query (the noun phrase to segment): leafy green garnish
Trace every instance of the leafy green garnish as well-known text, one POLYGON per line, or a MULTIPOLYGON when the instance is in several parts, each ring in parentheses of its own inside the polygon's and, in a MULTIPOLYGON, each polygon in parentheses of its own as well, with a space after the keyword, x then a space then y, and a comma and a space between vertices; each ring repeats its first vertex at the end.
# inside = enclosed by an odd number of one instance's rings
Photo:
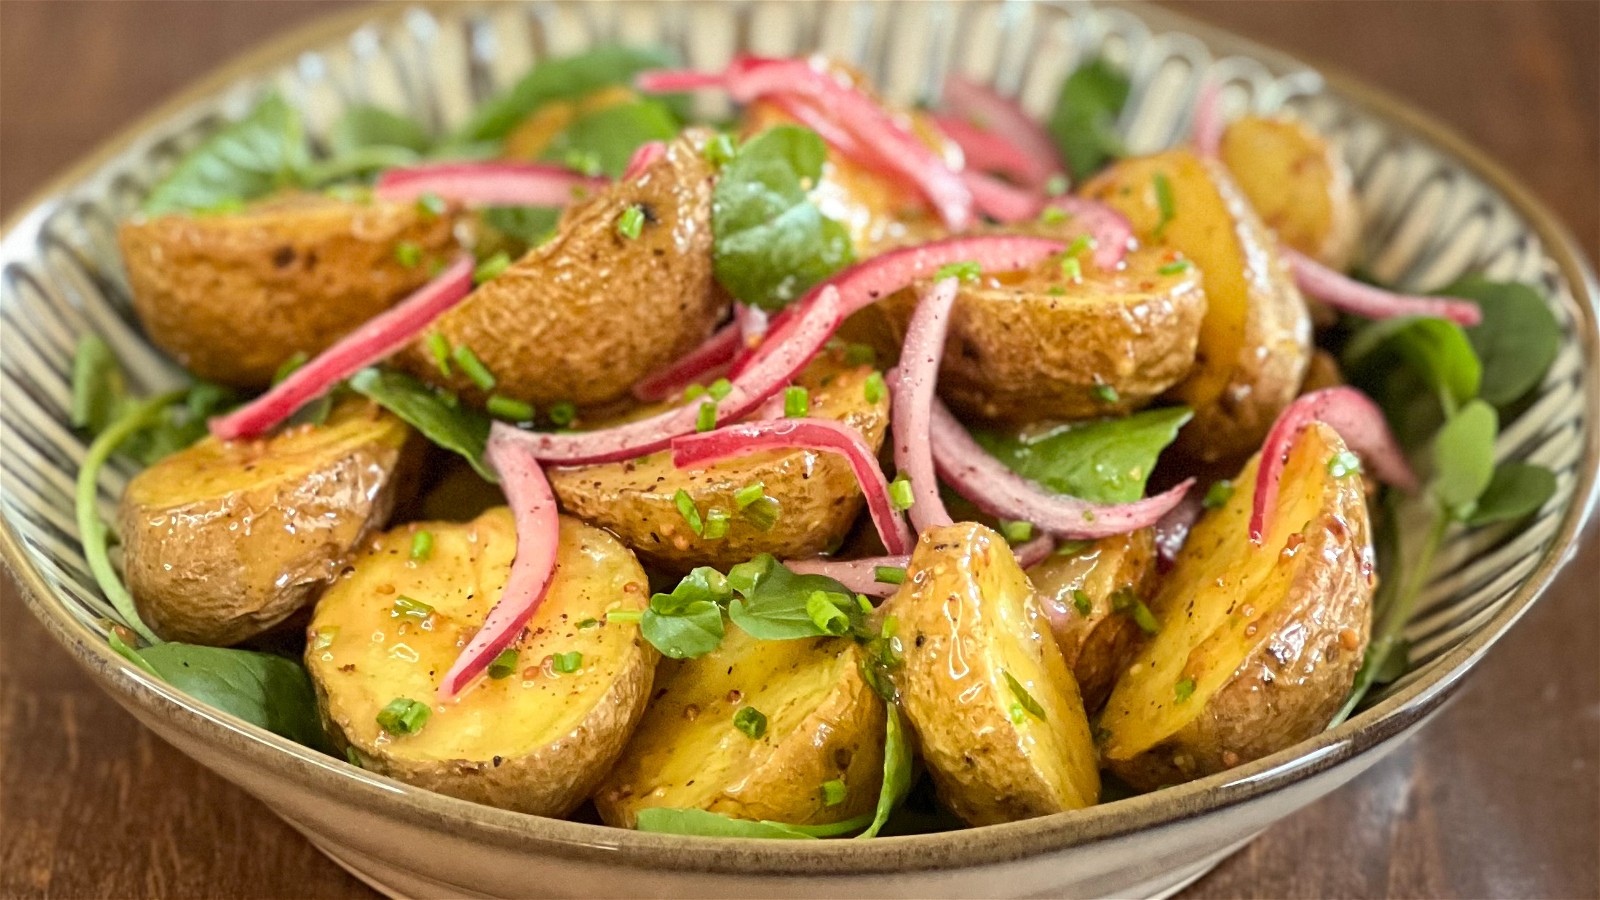
POLYGON ((808 198, 808 192, 819 180, 827 148, 814 132, 794 126, 776 126, 741 145, 732 160, 724 166, 713 190, 714 272, 719 283, 737 299, 772 311, 799 297, 808 288, 854 261, 851 242, 845 226, 824 216, 808 198))
MULTIPOLYGON (((752 561, 735 566, 728 574, 728 585, 739 595, 728 603, 729 618, 751 636, 764 640, 785 640, 825 636, 837 633, 819 626, 807 606, 814 593, 851 599, 855 595, 837 580, 818 574, 795 574, 769 554, 762 554, 752 561)), ((852 629, 860 625, 863 615, 852 601, 835 606, 849 621, 852 629)))
POLYGON ((897 705, 888 701, 882 787, 871 823, 857 838, 874 838, 885 825, 893 811, 905 798, 912 786, 913 765, 912 752, 897 705))
POLYGON ((307 166, 308 156, 302 124, 297 112, 276 94, 265 97, 243 118, 220 128, 184 157, 170 173, 153 187, 141 208, 148 215, 228 209, 299 183, 301 173, 307 166))
POLYGON ((1459 325, 1444 319, 1428 317, 1400 317, 1374 322, 1364 327, 1352 337, 1343 354, 1343 364, 1348 376, 1358 382, 1366 382, 1373 372, 1389 372, 1398 363, 1423 382, 1447 412, 1478 395, 1482 377, 1482 366, 1465 333, 1459 325))
POLYGON ((1144 411, 1123 418, 1066 424, 1038 434, 1014 435, 979 430, 973 436, 1011 470, 1056 492, 1070 495, 1094 503, 1127 503, 1141 498, 1160 452, 1174 440, 1179 429, 1193 416, 1186 406, 1144 411))
POLYGON ((1532 287, 1518 283, 1492 281, 1476 276, 1469 276, 1444 289, 1441 293, 1473 300, 1478 303, 1484 320, 1466 331, 1467 336, 1482 363, 1480 398, 1501 410, 1520 399, 1540 382, 1556 357, 1561 339, 1560 328, 1548 305, 1532 287))
POLYGON ((1001 671, 1014 698, 1026 712, 1041 721, 1046 720, 1046 713, 1044 709, 1019 681, 1007 670, 1001 671))
POLYGON ((546 160, 564 164, 572 156, 582 156, 590 159, 597 173, 620 179, 634 152, 645 143, 658 140, 669 141, 680 132, 680 121, 666 105, 654 100, 644 99, 611 106, 580 116, 552 139, 541 155, 546 160))
POLYGON ((416 429, 429 441, 466 459, 481 477, 497 483, 498 477, 483 459, 491 421, 486 414, 463 404, 452 394, 435 389, 407 374, 387 369, 368 368, 357 372, 348 382, 352 389, 382 406, 416 429))
POLYGON ((430 151, 433 141, 427 129, 412 118, 370 104, 357 104, 349 107, 331 129, 329 135, 329 147, 336 157, 374 147, 387 147, 404 149, 418 156, 430 151))
POLYGON ((1435 438, 1432 457, 1434 474, 1430 492, 1453 518, 1464 520, 1473 513, 1477 501, 1492 480, 1494 469, 1494 443, 1498 427, 1497 416, 1493 407, 1480 400, 1473 400, 1447 421, 1435 438))
POLYGON ((715 650, 720 644, 724 634, 723 609, 731 596, 727 579, 719 572, 708 567, 699 567, 689 572, 669 594, 659 593, 653 595, 640 620, 641 634, 665 656, 678 659, 698 657, 715 650))
POLYGON ((491 228, 516 242, 520 249, 538 246, 554 231, 562 211, 556 208, 536 207, 488 207, 482 211, 481 218, 491 228))
POLYGON ((1064 81, 1047 127, 1074 178, 1082 179, 1096 171, 1110 159, 1124 155, 1126 151, 1115 125, 1129 95, 1131 84, 1127 76, 1102 58, 1097 58, 1075 69, 1064 81))
POLYGON ((90 333, 81 338, 76 349, 73 362, 70 420, 73 427, 86 430, 90 434, 98 434, 116 417, 127 394, 125 377, 109 345, 96 334, 90 333))
POLYGON ((763 820, 746 820, 698 809, 654 807, 639 810, 635 826, 639 831, 703 836, 778 839, 815 839, 841 836, 869 824, 869 817, 865 815, 834 824, 813 826, 791 825, 763 820))
POLYGON ((609 46, 595 48, 584 53, 539 63, 504 93, 482 104, 457 136, 458 141, 470 142, 500 140, 527 116, 549 102, 580 97, 609 86, 628 83, 639 73, 648 69, 672 67, 676 61, 674 56, 661 49, 642 49, 609 46))
POLYGON ((1518 520, 1536 511, 1554 495, 1557 485, 1555 475, 1543 466, 1508 460, 1497 467, 1488 485, 1479 496, 1472 512, 1465 520, 1465 524, 1476 527, 1499 522, 1518 520))

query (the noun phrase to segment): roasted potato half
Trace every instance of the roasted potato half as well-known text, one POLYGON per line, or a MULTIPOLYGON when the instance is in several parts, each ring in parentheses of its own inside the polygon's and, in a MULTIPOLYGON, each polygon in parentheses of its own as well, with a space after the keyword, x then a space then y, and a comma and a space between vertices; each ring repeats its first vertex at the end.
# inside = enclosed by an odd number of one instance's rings
POLYGON ((731 627, 720 648, 700 658, 663 662, 655 698, 623 756, 593 798, 603 821, 613 826, 633 828, 640 810, 651 807, 700 809, 739 818, 812 826, 844 821, 873 811, 881 785, 887 710, 883 701, 861 677, 862 653, 855 641, 841 637, 763 642, 731 627), (736 727, 735 715, 748 708, 767 716, 758 737, 736 727), (843 800, 829 807, 822 785, 838 779, 846 786, 843 800))
POLYGON ((377 536, 319 602, 308 632, 306 659, 325 727, 336 746, 364 767, 434 791, 498 807, 547 816, 563 816, 584 800, 617 758, 643 712, 650 693, 657 655, 634 626, 606 623, 607 611, 643 609, 649 595, 646 577, 633 555, 609 534, 566 517, 561 520, 556 573, 545 599, 514 645, 518 657, 503 678, 488 673, 448 702, 437 698, 440 681, 502 593, 515 554, 516 530, 510 510, 498 506, 468 523, 417 522, 377 536), (413 733, 393 733, 380 725, 379 714, 395 700, 423 703, 431 712, 413 733), (424 529, 432 535, 432 550, 422 561, 411 558, 414 535, 424 529))
POLYGON ((119 240, 136 311, 150 339, 193 373, 208 380, 245 388, 267 386, 280 365, 300 351, 313 356, 362 323, 383 311, 429 280, 432 263, 449 260, 455 248, 451 216, 433 214, 412 203, 354 203, 306 193, 267 200, 230 214, 174 214, 128 221, 119 226, 119 240), (416 260, 397 253, 402 243, 417 247, 416 260))
MULTIPOLYGON (((467 347, 495 377, 494 393, 543 406, 565 401, 590 408, 622 398, 637 380, 669 364, 703 341, 726 309, 727 297, 712 283, 711 201, 714 170, 702 153, 707 131, 691 130, 669 145, 664 157, 636 178, 619 182, 565 210, 554 237, 533 249, 437 320, 429 333, 439 333, 452 347, 467 347), (630 208, 640 209, 645 217, 639 237, 629 238, 618 231, 619 218, 630 208)), ((407 367, 424 379, 480 400, 486 394, 456 366, 445 376, 422 341, 402 354, 407 367)))
POLYGON ((1093 741, 1076 681, 1050 636, 1049 625, 1027 578, 1001 536, 980 524, 965 522, 923 531, 913 554, 902 588, 883 608, 898 619, 897 632, 903 644, 904 665, 893 672, 901 703, 943 803, 970 825, 984 825, 1028 818, 1092 805, 1098 798, 1099 778, 1093 741))
MULTIPOLYGON (((766 552, 782 559, 809 558, 830 549, 845 537, 862 505, 862 495, 848 462, 838 455, 806 450, 767 452, 719 462, 703 468, 677 469, 667 450, 629 461, 549 470, 546 476, 565 511, 612 531, 651 564, 673 573, 704 564, 724 570, 766 552), (712 541, 694 533, 675 501, 678 490, 686 491, 703 517, 718 509, 729 516, 727 534, 712 541), (734 495, 741 489, 759 482, 767 498, 777 502, 776 520, 766 529, 739 507, 734 495)), ((881 448, 888 422, 888 397, 884 393, 869 401, 867 384, 874 371, 868 366, 849 366, 842 351, 825 351, 795 381, 809 391, 809 415, 841 422, 859 431, 871 449, 881 448)))
MULTIPOLYGON (((1207 304, 1198 270, 1170 266, 1176 255, 1170 250, 1134 250, 1121 269, 1107 273, 1083 258, 1081 278, 1069 278, 1058 259, 1050 259, 1025 272, 982 276, 974 283, 963 283, 954 306, 939 381, 940 396, 964 415, 1006 424, 1024 424, 1046 419, 1073 419, 1127 413, 1145 405, 1186 376, 1195 362, 1195 350, 1207 304)), ((917 304, 914 292, 904 291, 879 304, 902 332, 917 304)))
POLYGON ((1316 422, 1301 432, 1289 452, 1275 509, 1260 547, 1247 537, 1257 462, 1253 459, 1234 481, 1235 491, 1226 506, 1207 512, 1191 533, 1151 608, 1162 627, 1118 680, 1100 720, 1103 758, 1111 770, 1131 785, 1148 790, 1210 774, 1281 750, 1322 730, 1349 694, 1369 636, 1374 574, 1368 514, 1360 475, 1334 476, 1328 464, 1347 448, 1333 429, 1316 422))
POLYGON ((1026 571, 1040 601, 1050 612, 1054 635, 1067 666, 1073 671, 1087 710, 1092 714, 1104 704, 1118 675, 1124 670, 1146 636, 1135 618, 1133 601, 1146 603, 1152 599, 1157 580, 1156 551, 1153 529, 1146 529, 1104 538, 1072 553, 1052 556, 1026 571))
POLYGON ((336 404, 325 424, 295 426, 264 440, 224 442, 209 437, 144 469, 127 484, 118 511, 126 583, 144 621, 164 639, 226 647, 264 632, 307 605, 335 577, 348 555, 373 531, 383 527, 408 479, 404 470, 417 454, 408 425, 361 399, 336 404))
POLYGON ((1241 459, 1258 447, 1280 411, 1295 397, 1310 354, 1310 325, 1305 303, 1276 252, 1274 240, 1220 163, 1175 149, 1159 155, 1118 161, 1083 187, 1085 195, 1109 203, 1128 217, 1141 241, 1179 251, 1199 267, 1207 303, 1193 371, 1170 393, 1195 409, 1195 418, 1178 437, 1181 450, 1202 462, 1241 459))
POLYGON ((1283 243, 1336 269, 1348 268, 1358 238, 1360 215, 1351 172, 1336 146, 1304 122, 1284 117, 1245 116, 1232 122, 1224 131, 1219 150, 1220 158, 1268 228, 1272 229, 1283 243))

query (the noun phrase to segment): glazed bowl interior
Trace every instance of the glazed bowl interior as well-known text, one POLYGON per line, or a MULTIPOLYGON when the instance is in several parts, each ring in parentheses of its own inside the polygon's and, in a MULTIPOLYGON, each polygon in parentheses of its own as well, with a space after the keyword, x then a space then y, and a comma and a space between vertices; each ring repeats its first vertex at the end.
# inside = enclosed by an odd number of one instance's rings
MULTIPOLYGON (((266 767, 307 784, 331 802, 387 817, 464 828, 493 845, 600 854, 632 849, 659 865, 771 874, 923 869, 993 863, 1170 825, 1293 786, 1359 754, 1376 752, 1424 720, 1477 659, 1528 607, 1570 553, 1595 495, 1597 376, 1593 278, 1560 228, 1505 174, 1447 131, 1385 98, 1161 9, 1068 4, 766 3, 547 3, 484 6, 463 4, 365 9, 328 21, 241 61, 166 106, 73 171, 10 224, 0 249, 1 546, 36 616, 131 709, 218 747, 233 766, 266 767), (475 103, 517 78, 533 61, 607 42, 670 46, 695 68, 717 68, 739 50, 779 56, 819 50, 857 64, 898 102, 932 98, 950 68, 1018 94, 1032 113, 1044 114, 1064 74, 1099 52, 1128 68, 1135 87, 1120 124, 1131 152, 1154 151, 1182 139, 1198 87, 1206 77, 1222 82, 1227 111, 1291 109, 1342 141, 1364 206, 1363 267, 1382 280, 1408 288, 1433 289, 1469 271, 1534 285, 1547 297, 1565 335, 1560 355, 1524 412, 1500 434, 1496 457, 1541 463, 1557 473, 1558 492, 1535 517, 1512 526, 1457 533, 1444 548, 1408 632, 1416 667, 1350 721, 1281 753, 1186 785, 1069 814, 969 831, 863 841, 745 842, 635 833, 511 813, 424 792, 324 757, 192 701, 130 667, 105 646, 106 604, 80 554, 71 495, 84 442, 68 425, 71 359, 77 336, 92 330, 106 337, 143 390, 181 384, 182 374, 146 342, 133 318, 115 244, 115 222, 133 212, 150 185, 219 121, 242 114, 263 90, 275 89, 304 111, 313 137, 320 139, 349 103, 372 102, 414 115, 442 132, 463 121, 475 103)), ((131 471, 111 468, 100 480, 100 501, 109 512, 131 471)), ((726 112, 714 98, 700 98, 702 114, 726 112)))

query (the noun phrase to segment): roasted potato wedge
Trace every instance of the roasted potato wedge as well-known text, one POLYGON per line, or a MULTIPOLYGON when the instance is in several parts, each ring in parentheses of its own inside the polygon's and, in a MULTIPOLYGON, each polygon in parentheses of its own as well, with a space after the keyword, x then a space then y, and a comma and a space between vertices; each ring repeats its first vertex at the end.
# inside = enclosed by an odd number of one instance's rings
POLYGON ((193 373, 208 380, 250 389, 267 385, 280 365, 300 351, 313 356, 354 328, 384 310, 427 281, 433 262, 447 261, 455 250, 451 216, 431 214, 412 203, 353 203, 316 195, 294 195, 258 203, 232 214, 168 215, 122 223, 118 235, 136 311, 150 339, 193 373), (405 242, 418 248, 418 260, 402 262, 395 249, 405 242))
POLYGON ((510 510, 498 507, 467 523, 414 523, 377 536, 319 602, 308 632, 306 659, 324 724, 335 745, 369 769, 430 790, 494 806, 540 815, 563 816, 584 800, 621 753, 649 698, 657 655, 633 626, 606 623, 608 611, 643 609, 649 595, 645 574, 629 551, 607 533, 568 518, 561 519, 556 572, 546 598, 513 647, 519 654, 513 671, 502 679, 486 675, 451 701, 437 699, 439 682, 502 593, 515 553, 516 531, 510 510), (432 713, 414 734, 391 733, 379 725, 378 714, 397 697, 426 704, 432 713), (421 562, 410 558, 413 535, 421 529, 432 534, 432 552, 421 562), (561 671, 555 657, 577 654, 575 671, 561 671), (414 601, 405 611, 396 603, 401 597, 414 601))
POLYGON ((1360 476, 1334 477, 1328 464, 1347 447, 1333 429, 1317 422, 1302 431, 1289 451, 1277 503, 1260 547, 1247 537, 1257 462, 1252 460, 1234 481, 1235 491, 1226 506, 1207 512, 1191 533, 1151 608, 1162 627, 1116 684, 1101 718, 1103 758, 1112 771, 1135 788, 1151 789, 1214 773, 1281 750, 1322 730, 1349 694, 1369 636, 1374 574, 1368 515, 1360 476))
POLYGON ((664 662, 650 707, 623 756, 593 798, 604 822, 617 827, 633 827, 639 810, 655 807, 700 809, 739 818, 812 826, 844 821, 874 810, 881 784, 887 710, 883 701, 861 677, 862 651, 854 641, 841 637, 762 642, 732 627, 717 650, 700 658, 664 662), (767 716, 762 736, 754 738, 734 726, 736 712, 751 707, 767 716), (847 786, 843 802, 827 806, 822 784, 838 779, 847 786))
POLYGON ((1146 529, 1101 539, 1069 555, 1054 555, 1026 571, 1040 601, 1050 610, 1054 634, 1067 666, 1073 671, 1087 710, 1092 714, 1104 704, 1117 677, 1124 671, 1146 636, 1132 614, 1131 600, 1151 601, 1156 585, 1156 551, 1153 529, 1146 529))
MULTIPOLYGON (((702 468, 677 469, 666 451, 622 462, 548 470, 547 476, 564 510, 614 532, 649 563, 669 572, 681 572, 702 564, 723 569, 767 552, 781 559, 807 558, 834 547, 845 536, 862 505, 862 495, 848 462, 838 455, 804 450, 768 452, 725 461, 702 468), (726 536, 712 541, 694 533, 675 503, 677 491, 685 490, 703 516, 715 508, 730 515, 726 536), (779 504, 777 519, 766 531, 741 512, 733 494, 756 481, 764 485, 764 494, 779 504)), ((809 391, 810 415, 842 422, 860 432, 870 448, 881 448, 888 422, 887 394, 869 402, 866 385, 874 370, 867 366, 848 366, 841 351, 828 351, 819 356, 795 381, 809 391)))
POLYGON ((306 606, 335 577, 347 556, 373 531, 383 527, 408 479, 405 470, 417 452, 408 425, 365 401, 349 399, 335 406, 325 424, 296 426, 261 441, 222 442, 209 437, 144 469, 129 482, 117 510, 126 582, 144 621, 164 639, 227 647, 264 632, 306 606))
MULTIPOLYGON (((529 252, 436 321, 432 329, 454 346, 469 348, 495 377, 494 393, 543 406, 565 401, 590 408, 622 398, 636 381, 674 361, 703 341, 726 309, 727 297, 713 284, 710 223, 713 170, 702 154, 707 132, 692 129, 670 144, 664 157, 637 178, 621 181, 564 211, 555 236, 529 252), (630 239, 618 232, 618 220, 628 208, 642 209, 646 217, 639 237, 630 239)), ((401 355, 405 365, 422 378, 478 400, 485 395, 457 366, 444 375, 421 341, 401 355)))
POLYGON ((1195 418, 1180 434, 1178 446, 1198 461, 1239 460, 1257 448, 1280 411, 1295 397, 1310 354, 1310 326, 1305 303, 1276 252, 1274 240, 1220 163, 1200 158, 1185 150, 1172 150, 1159 155, 1118 161, 1083 187, 1085 195, 1109 203, 1128 217, 1141 241, 1178 250, 1200 268, 1207 305, 1193 371, 1170 394, 1195 409, 1195 418))
POLYGON ((893 672, 902 705, 943 803, 969 824, 979 825, 1018 820, 1092 805, 1098 799, 1099 779, 1094 745, 1076 682, 1050 634, 1048 623, 1029 582, 1001 536, 980 524, 964 522, 922 532, 900 591, 885 604, 886 615, 897 616, 905 664, 893 672))
POLYGON ((1283 243, 1339 270, 1347 269, 1356 246, 1361 218, 1351 173, 1337 147, 1306 124, 1291 118, 1246 116, 1232 122, 1224 131, 1219 150, 1220 158, 1268 228, 1272 229, 1283 243))
MULTIPOLYGON (((974 283, 963 283, 954 307, 939 379, 940 395, 961 414, 1003 424, 1024 424, 1046 419, 1073 419, 1126 413, 1141 408, 1190 373, 1207 302, 1195 267, 1161 272, 1176 256, 1169 250, 1134 250, 1119 271, 1107 272, 1083 260, 1081 279, 1069 279, 1056 258, 1025 272, 984 276, 974 283)), ((902 332, 916 306, 916 293, 906 290, 878 304, 902 332)))

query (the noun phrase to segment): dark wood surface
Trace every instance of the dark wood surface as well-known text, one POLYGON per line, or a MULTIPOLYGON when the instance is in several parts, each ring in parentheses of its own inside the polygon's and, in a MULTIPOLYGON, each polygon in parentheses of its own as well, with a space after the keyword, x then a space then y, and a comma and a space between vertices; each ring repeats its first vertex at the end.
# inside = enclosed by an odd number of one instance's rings
MULTIPOLYGON (((1592 529, 1581 553, 1555 588, 1495 650, 1454 702, 1423 734, 1358 781, 1274 828, 1188 891, 1192 897, 1590 897, 1600 895, 1600 613, 1595 584, 1600 548, 1592 529)), ((89 683, 24 610, 13 583, 0 578, 0 896, 186 896, 343 897, 371 895, 252 799, 151 736, 89 683)), ((1600 5, 1593 3, 1211 3, 1186 6, 1188 12, 1384 86, 1454 126, 1511 168, 1569 225, 1592 259, 1600 245, 1600 5)), ((274 2, 30 2, 0 1, 0 214, 8 214, 58 171, 167 95, 242 49, 318 14, 333 4, 274 2)))

